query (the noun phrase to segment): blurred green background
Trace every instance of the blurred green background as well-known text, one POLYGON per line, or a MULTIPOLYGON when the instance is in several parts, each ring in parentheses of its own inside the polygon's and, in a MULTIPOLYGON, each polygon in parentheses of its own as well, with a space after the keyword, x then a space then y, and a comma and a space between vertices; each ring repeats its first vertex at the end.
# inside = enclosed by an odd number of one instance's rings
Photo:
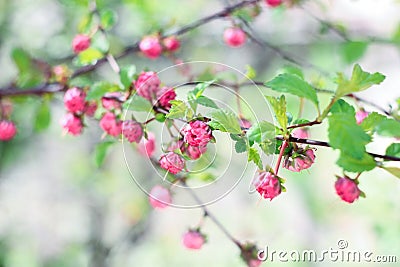
MULTIPOLYGON (((181 244, 181 236, 188 227, 197 225, 202 215, 201 210, 170 208, 157 212, 150 208, 146 196, 133 182, 125 165, 121 144, 113 146, 102 168, 97 168, 93 161, 93 151, 102 134, 96 122, 89 121, 83 135, 78 137, 63 136, 59 121, 64 112, 61 94, 51 101, 51 122, 48 130, 36 132, 32 123, 42 102, 39 98, 16 98, 13 118, 20 129, 17 138, 10 143, 0 143, 0 266, 14 267, 97 266, 244 266, 237 249, 210 221, 206 220, 203 231, 209 236, 209 242, 199 251, 188 251, 181 244)), ((309 170, 298 174, 282 170, 288 191, 271 202, 259 200, 258 194, 248 194, 248 187, 255 169, 249 166, 241 183, 223 199, 211 205, 210 209, 238 239, 256 241, 261 248, 268 244, 270 249, 294 250, 313 249, 319 251, 336 247, 339 239, 346 239, 351 250, 369 251, 383 255, 396 255, 400 261, 400 181, 379 169, 362 175, 360 187, 368 197, 350 205, 341 201, 334 192, 334 174, 342 174, 335 165, 338 154, 330 149, 318 148, 316 164, 309 170)), ((254 29, 260 37, 303 61, 312 63, 333 76, 338 71, 349 72, 355 60, 370 72, 380 71, 388 77, 383 84, 359 95, 379 105, 386 107, 399 97, 400 55, 395 33, 399 23, 400 5, 394 1, 370 1, 322 0, 305 2, 303 8, 273 10, 263 5, 262 14, 254 21, 254 29), (348 43, 331 31, 321 35, 321 24, 307 13, 344 25, 354 40, 365 40, 374 35, 389 42, 369 42, 361 58, 353 57, 361 48, 348 48, 348 43)), ((6 87, 18 75, 10 54, 15 47, 21 47, 36 58, 55 64, 65 62, 71 55, 71 40, 76 33, 79 22, 88 11, 86 0, 0 0, 0 87, 6 87)), ((223 8, 227 1, 182 1, 98 0, 99 8, 112 8, 118 15, 118 22, 111 32, 111 50, 117 53, 143 36, 161 28, 171 31, 183 25, 223 8)), ((244 71, 247 64, 256 68, 258 81, 268 81, 288 63, 273 51, 251 42, 238 49, 228 49, 222 40, 222 32, 231 23, 226 19, 212 22, 182 37, 182 48, 177 56, 185 61, 211 61, 220 62, 244 71)), ((159 71, 173 64, 167 57, 153 62, 138 55, 131 55, 118 62, 122 64, 135 64, 138 70, 146 68, 159 71)), ((83 79, 115 81, 119 78, 105 65, 83 79)), ((264 263, 269 266, 361 266, 362 263, 289 263, 264 263)), ((332 82, 312 69, 304 69, 307 78, 322 87, 332 88, 332 82)), ((367 149, 382 154, 391 140, 382 138, 377 140, 367 149)), ((326 140, 325 125, 312 128, 311 137, 318 140, 326 140)), ((298 109, 298 99, 288 97, 289 109, 295 115, 298 109)), ((305 105, 305 117, 312 119, 315 115, 311 106, 305 105)), ((327 103, 329 95, 320 95, 321 103, 327 103)), ((140 157, 133 155, 129 160, 140 163, 140 157)), ((244 89, 242 93, 251 97, 252 93, 244 89)), ((258 100, 250 104, 257 108, 258 100)), ((263 88, 264 93, 273 94, 263 88)))

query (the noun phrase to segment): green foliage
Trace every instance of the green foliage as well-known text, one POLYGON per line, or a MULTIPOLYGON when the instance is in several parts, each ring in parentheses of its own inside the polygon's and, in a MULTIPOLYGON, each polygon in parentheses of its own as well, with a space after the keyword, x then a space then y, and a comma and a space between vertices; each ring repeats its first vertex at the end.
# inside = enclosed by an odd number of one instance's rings
POLYGON ((342 46, 342 56, 345 62, 348 63, 352 63, 356 61, 362 57, 365 53, 368 47, 368 43, 367 42, 357 41, 351 41, 344 43, 342 46))
POLYGON ((86 34, 88 34, 93 26, 93 14, 94 13, 90 12, 89 13, 84 16, 83 16, 78 25, 78 32, 86 34))
POLYGON ((398 178, 400 178, 400 168, 394 167, 381 167, 385 170, 391 174, 398 178))
POLYGON ((382 121, 376 126, 376 131, 379 135, 383 136, 394 137, 400 137, 400 122, 393 119, 386 119, 382 121))
POLYGON ((196 103, 203 106, 212 108, 217 109, 218 109, 218 107, 215 103, 214 101, 207 97, 203 95, 199 96, 196 100, 196 103))
POLYGON ((309 100, 314 103, 318 110, 318 98, 316 92, 316 90, 299 76, 295 74, 284 73, 279 75, 272 80, 266 83, 265 85, 275 91, 284 93, 288 93, 296 96, 305 98, 309 100))
POLYGON ((268 140, 274 139, 275 135, 275 126, 272 124, 266 121, 262 121, 255 124, 249 129, 248 130, 246 134, 250 142, 254 142, 261 143, 265 142, 268 140))
POLYGON ((12 51, 11 56, 13 60, 19 71, 17 81, 17 86, 23 88, 27 88, 36 86, 40 84, 44 80, 44 76, 35 64, 33 60, 27 52, 20 48, 14 48, 12 51))
POLYGON ((337 162, 338 166, 342 167, 344 171, 355 172, 360 172, 369 171, 375 168, 376 167, 376 163, 372 156, 366 153, 363 153, 362 157, 359 159, 351 156, 342 152, 337 162))
POLYGON ((400 143, 395 143, 391 144, 391 145, 387 147, 386 152, 385 154, 389 156, 399 157, 400 159, 400 143))
POLYGON ((343 99, 339 99, 339 100, 335 102, 335 104, 331 107, 330 111, 332 114, 343 113, 350 115, 354 117, 356 113, 354 107, 348 103, 344 100, 343 99))
POLYGON ((210 112, 209 114, 210 119, 211 117, 211 122, 210 122, 213 128, 219 130, 223 132, 226 132, 234 134, 240 134, 242 131, 237 117, 232 112, 224 110, 225 109, 220 109, 210 112))
POLYGON ((106 9, 108 10, 102 10, 100 13, 100 21, 101 25, 105 30, 109 30, 110 29, 114 26, 117 21, 117 14, 112 10, 106 9))
POLYGON ((39 105, 36 111, 36 113, 34 125, 34 129, 36 132, 40 132, 47 129, 49 127, 51 120, 51 113, 50 109, 49 102, 45 100, 39 105))
POLYGON ((304 75, 302 70, 299 68, 295 66, 291 65, 287 65, 282 69, 283 73, 285 73, 295 75, 296 75, 302 79, 304 79, 304 75))
POLYGON ((172 106, 169 112, 166 116, 166 118, 170 119, 174 119, 183 118, 188 114, 190 108, 184 102, 180 100, 171 100, 170 102, 172 106))
POLYGON ((350 80, 344 77, 344 73, 339 73, 337 78, 337 82, 338 86, 336 91, 335 98, 338 99, 348 94, 365 90, 373 85, 380 84, 385 78, 385 76, 377 72, 373 74, 363 71, 361 67, 357 63, 353 69, 352 75, 350 80))
POLYGON ((276 98, 271 96, 265 96, 271 105, 273 109, 277 120, 279 124, 285 132, 287 130, 288 120, 287 114, 286 111, 286 102, 285 97, 283 94, 280 98, 276 98))
POLYGON ((99 100, 105 93, 110 92, 114 92, 119 90, 119 86, 115 84, 105 81, 99 81, 101 82, 96 82, 90 89, 87 93, 86 100, 99 100))
POLYGON ((121 83, 125 89, 129 88, 131 85, 134 79, 134 76, 136 72, 136 66, 134 65, 129 65, 121 68, 120 73, 120 79, 121 83))
POLYGON ((253 79, 257 76, 256 70, 250 65, 246 65, 245 68, 246 66, 246 71, 245 75, 248 79, 252 80, 253 79))
POLYGON ((247 151, 247 144, 245 139, 243 138, 241 139, 239 139, 235 144, 235 151, 238 153, 242 153, 246 151, 247 151))
POLYGON ((387 119, 386 118, 386 117, 376 112, 372 112, 364 119, 360 125, 366 132, 374 132, 376 127, 382 122, 387 119))
POLYGON ((79 66, 91 65, 96 63, 99 59, 103 58, 104 56, 103 52, 98 49, 91 47, 89 47, 89 48, 79 53, 79 54, 75 59, 74 63, 79 66))
POLYGON ((114 144, 114 142, 112 141, 105 141, 107 142, 98 143, 95 148, 94 157, 94 162, 96 166, 96 167, 100 168, 103 164, 108 151, 112 144, 114 144))
POLYGON ((255 163, 257 167, 261 170, 263 169, 263 166, 260 154, 258 153, 257 149, 251 147, 249 150, 248 155, 248 162, 252 162, 251 161, 255 163))
POLYGON ((218 108, 218 107, 211 99, 207 97, 202 95, 205 89, 215 82, 215 80, 211 80, 211 81, 204 82, 197 84, 193 90, 189 91, 187 97, 189 103, 195 114, 196 112, 198 103, 199 104, 208 107, 214 108, 218 108))

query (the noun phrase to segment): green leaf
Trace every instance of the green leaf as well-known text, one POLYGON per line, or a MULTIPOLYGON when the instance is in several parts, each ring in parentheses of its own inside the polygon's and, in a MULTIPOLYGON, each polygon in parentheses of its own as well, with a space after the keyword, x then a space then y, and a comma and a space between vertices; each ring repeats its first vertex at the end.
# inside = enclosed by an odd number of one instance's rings
POLYGON ((196 100, 197 103, 203 106, 212 108, 216 109, 220 108, 215 104, 215 102, 209 98, 205 96, 201 95, 202 96, 199 96, 196 100))
POLYGON ((257 74, 255 69, 250 65, 246 65, 245 68, 246 66, 246 72, 245 76, 249 79, 251 80, 255 78, 257 74))
POLYGON ((104 11, 100 12, 100 21, 103 28, 107 30, 111 29, 115 24, 117 21, 117 17, 116 13, 112 10, 102 10, 104 11))
POLYGON ((385 79, 385 76, 377 72, 373 74, 363 71, 360 65, 356 64, 353 69, 352 75, 350 80, 346 79, 342 73, 339 73, 337 79, 338 87, 336 91, 335 98, 338 99, 348 94, 365 90, 374 85, 379 84, 385 79))
POLYGON ((104 162, 105 158, 110 147, 115 142, 109 141, 101 143, 100 143, 96 145, 94 155, 94 162, 96 166, 96 167, 100 168, 104 162))
POLYGON ((249 162, 253 161, 257 166, 261 171, 263 169, 263 165, 262 162, 261 157, 258 152, 257 149, 253 148, 250 148, 248 154, 248 162, 249 162))
POLYGON ((395 143, 391 144, 388 148, 387 146, 386 152, 385 154, 389 156, 398 157, 400 158, 400 143, 395 143))
POLYGON ((40 84, 44 79, 44 75, 37 67, 33 62, 32 58, 30 56, 27 52, 20 48, 13 48, 11 55, 14 62, 17 67, 19 72, 17 80, 17 86, 23 88, 27 88, 36 86, 40 84))
POLYGON ((78 65, 88 65, 95 64, 99 59, 103 58, 103 53, 99 50, 95 48, 91 47, 79 53, 77 60, 78 65))
POLYGON ((292 75, 296 75, 302 79, 304 79, 304 75, 302 70, 299 68, 295 66, 289 65, 285 65, 283 69, 283 73, 292 74, 292 75))
POLYGON ((120 80, 125 89, 129 88, 131 86, 133 79, 134 81, 134 76, 136 72, 136 68, 135 65, 129 65, 122 68, 121 67, 120 76, 120 80))
POLYGON ((342 113, 338 113, 336 114, 332 114, 329 118, 329 124, 328 133, 329 143, 331 147, 336 149, 340 149, 342 153, 357 159, 361 160, 364 156, 366 150, 365 145, 371 141, 370 136, 364 132, 362 128, 357 124, 355 118, 352 114, 342 113))
POLYGON ((287 114, 286 111, 286 101, 284 96, 283 94, 280 98, 276 98, 271 96, 265 96, 271 105, 274 111, 275 115, 276 118, 279 124, 283 129, 285 131, 287 130, 288 120, 287 114))
POLYGON ((210 112, 209 115, 210 119, 211 117, 211 122, 217 122, 219 125, 218 131, 219 130, 224 132, 228 132, 234 134, 240 134, 242 131, 237 117, 232 112, 221 109, 220 109, 210 112))
POLYGON ((342 54, 343 58, 346 63, 352 63, 356 61, 362 57, 365 53, 367 49, 368 45, 368 43, 367 42, 355 41, 351 41, 344 43, 342 46, 342 54))
POLYGON ((392 167, 381 167, 385 170, 391 174, 398 178, 400 178, 400 168, 392 167))
POLYGON ((89 33, 93 23, 93 12, 90 12, 84 16, 80 21, 78 25, 78 32, 83 33, 89 33))
POLYGON ((249 140, 249 141, 253 142, 262 143, 275 137, 275 126, 272 124, 266 121, 262 121, 253 125, 247 132, 247 136, 249 140))
POLYGON ((355 116, 355 112, 356 114, 354 107, 342 99, 340 99, 336 101, 330 110, 331 113, 334 114, 340 113, 344 113, 348 114, 352 116, 355 116))
POLYGON ((191 91, 196 99, 200 97, 203 93, 205 89, 209 87, 209 86, 215 82, 215 80, 210 80, 210 81, 199 83, 195 86, 195 88, 191 91))
MULTIPOLYGON (((89 63, 102 57, 103 57, 103 55, 108 53, 110 46, 109 42, 105 35, 98 32, 91 38, 91 47, 88 49, 93 49, 93 51, 99 50, 98 51, 103 54, 98 58, 94 58, 94 60, 90 60, 89 63)), ((82 53, 85 51, 81 52, 82 53)))
POLYGON ((151 112, 152 110, 152 106, 150 102, 146 99, 142 97, 137 94, 135 94, 129 98, 123 105, 123 108, 126 109, 133 111, 144 112, 151 112))
POLYGON ((372 156, 366 153, 364 153, 360 159, 354 158, 349 155, 342 152, 337 162, 338 166, 342 167, 345 171, 354 172, 360 172, 369 171, 375 168, 376 167, 376 163, 372 156))
POLYGON ((238 153, 242 153, 246 151, 247 151, 247 145, 245 140, 243 139, 238 140, 235 144, 235 151, 238 153))
POLYGON ((383 136, 394 137, 400 137, 400 122, 393 119, 386 119, 382 121, 376 126, 376 131, 379 135, 383 136))
POLYGON ((185 117, 186 113, 188 112, 189 108, 183 101, 179 100, 171 100, 170 102, 172 106, 169 112, 166 116, 166 118, 170 119, 174 119, 181 118, 185 117))
POLYGON ((305 98, 309 100, 315 104, 318 109, 318 100, 317 96, 316 91, 311 85, 306 82, 300 77, 294 74, 285 73, 279 75, 272 80, 266 83, 265 85, 275 91, 286 93, 305 98))
POLYGON ((46 101, 44 101, 38 108, 36 112, 34 127, 35 131, 40 132, 48 128, 50 124, 51 120, 51 115, 49 103, 46 101))
POLYGON ((99 100, 105 93, 110 92, 114 92, 119 90, 119 87, 115 84, 105 81, 102 81, 95 83, 90 89, 87 94, 86 99, 87 100, 99 100))
POLYGON ((266 141, 259 144, 259 145, 262 150, 266 155, 270 155, 275 153, 276 149, 276 144, 275 140, 268 140, 266 141))
POLYGON ((366 132, 374 132, 376 127, 383 121, 386 120, 386 117, 376 112, 372 112, 364 119, 360 125, 366 132))

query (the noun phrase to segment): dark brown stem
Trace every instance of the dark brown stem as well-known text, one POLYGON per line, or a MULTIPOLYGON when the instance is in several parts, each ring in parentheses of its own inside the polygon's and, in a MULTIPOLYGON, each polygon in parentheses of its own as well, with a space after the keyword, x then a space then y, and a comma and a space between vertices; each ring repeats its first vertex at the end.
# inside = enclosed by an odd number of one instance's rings
POLYGON ((287 127, 287 129, 291 129, 305 127, 314 125, 319 124, 323 123, 322 122, 314 120, 314 121, 309 122, 300 124, 292 125, 287 127))

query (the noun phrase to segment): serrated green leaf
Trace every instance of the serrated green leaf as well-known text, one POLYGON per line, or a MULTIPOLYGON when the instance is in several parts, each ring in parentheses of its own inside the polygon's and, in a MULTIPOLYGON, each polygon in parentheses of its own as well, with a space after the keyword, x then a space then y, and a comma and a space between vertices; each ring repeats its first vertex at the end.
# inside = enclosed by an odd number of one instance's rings
POLYGON ((392 167, 381 167, 385 170, 391 174, 398 178, 400 178, 400 168, 392 167))
POLYGON ((104 57, 103 53, 99 50, 91 47, 79 53, 77 60, 78 65, 87 65, 94 64, 100 59, 104 57))
POLYGON ((279 124, 283 129, 285 131, 287 130, 288 120, 287 114, 286 111, 286 101, 284 96, 283 94, 280 98, 276 98, 271 96, 265 96, 271 105, 274 111, 275 115, 276 118, 279 124))
POLYGON ((134 76, 136 72, 136 68, 135 65, 129 65, 122 68, 121 67, 120 76, 120 80, 124 88, 128 88, 131 86, 133 79, 134 81, 134 76))
POLYGON ((109 149, 114 142, 110 141, 108 141, 106 142, 100 143, 96 145, 94 153, 94 162, 96 166, 96 167, 100 168, 104 162, 106 156, 109 149))
POLYGON ((382 121, 376 126, 376 133, 382 136, 395 137, 400 137, 400 122, 393 119, 387 119, 386 117, 386 119, 382 121))
POLYGON ((299 68, 295 66, 289 65, 287 65, 283 67, 283 73, 287 73, 289 74, 296 75, 302 79, 304 79, 304 75, 302 70, 299 68))
POLYGON ((212 108, 216 109, 220 108, 215 104, 215 102, 209 98, 205 96, 201 95, 202 96, 199 96, 196 100, 197 103, 203 106, 212 108))
POLYGON ((366 150, 365 145, 371 141, 370 136, 364 132, 362 128, 356 122, 355 118, 352 114, 342 113, 336 113, 338 114, 333 114, 328 118, 329 122, 328 135, 330 147, 341 150, 342 153, 351 157, 361 160, 364 156, 366 150))
POLYGON ((248 154, 248 162, 252 162, 251 161, 255 163, 257 167, 261 170, 263 169, 263 166, 260 154, 258 153, 257 149, 253 148, 250 148, 248 154))
POLYGON ((339 166, 344 169, 343 170, 351 172, 360 172, 369 171, 375 168, 376 167, 376 163, 372 156, 366 153, 364 153, 360 159, 354 158, 349 155, 342 152, 337 162, 338 166, 339 166))
POLYGON ((90 89, 87 94, 86 99, 87 100, 99 100, 105 93, 110 92, 114 92, 119 90, 119 89, 118 85, 105 81, 102 81, 95 83, 90 89))
POLYGON ((51 115, 49 103, 46 101, 42 103, 38 107, 35 118, 34 129, 36 132, 40 132, 48 128, 50 124, 51 119, 51 115))
POLYGON ((197 98, 201 96, 206 88, 207 88, 216 81, 214 80, 210 80, 210 81, 199 83, 195 86, 195 88, 191 91, 193 94, 195 98, 197 98))
POLYGON ((270 155, 275 153, 276 149, 276 145, 274 140, 268 140, 266 141, 259 144, 259 145, 262 150, 266 155, 270 155))
POLYGON ((387 147, 386 152, 385 154, 389 156, 398 157, 400 158, 400 143, 395 143, 391 144, 391 145, 387 147))
POLYGON ((209 113, 209 117, 211 118, 211 121, 216 121, 219 125, 220 128, 218 130, 225 132, 228 132, 234 134, 240 134, 242 131, 236 115, 229 111, 227 111, 223 109, 219 109, 209 113))
POLYGON ((103 10, 100 14, 100 21, 103 28, 107 30, 112 28, 115 24, 117 21, 117 17, 116 13, 112 10, 103 10))
POLYGON ((386 77, 382 74, 378 72, 373 74, 363 71, 360 65, 356 64, 353 69, 352 75, 350 80, 346 79, 342 73, 339 73, 337 79, 338 86, 335 94, 335 98, 338 99, 348 94, 361 91, 367 89, 373 85, 380 84, 386 77))
POLYGON ((376 112, 372 112, 364 119, 360 125, 366 132, 374 132, 377 125, 381 123, 382 121, 386 120, 386 117, 376 112))
POLYGON ((340 99, 336 101, 330 110, 331 113, 334 114, 340 113, 344 113, 348 114, 352 116, 355 116, 355 112, 356 114, 354 107, 342 99, 340 99))
POLYGON ((296 96, 305 98, 309 100, 313 103, 318 107, 318 98, 315 89, 309 84, 300 77, 298 75, 285 73, 279 75, 272 80, 266 83, 265 85, 275 91, 284 93, 288 93, 296 96))
POLYGON ((238 140, 235 144, 235 151, 238 153, 242 153, 246 151, 247 151, 247 145, 245 140, 243 139, 238 140))
POLYGON ((367 42, 357 41, 351 41, 344 43, 342 46, 342 56, 345 62, 348 63, 352 63, 356 61, 362 57, 365 53, 368 47, 368 43, 367 42))
POLYGON ((169 112, 166 116, 166 118, 171 119, 173 119, 184 118, 189 108, 183 101, 179 100, 171 100, 170 102, 172 106, 169 112))
POLYGON ((231 139, 234 141, 238 141, 243 139, 243 137, 237 134, 230 134, 231 139))
POLYGON ((265 141, 273 139, 275 136, 275 126, 272 124, 266 121, 262 121, 253 125, 246 133, 249 140, 254 142, 261 143, 265 142, 265 141))

